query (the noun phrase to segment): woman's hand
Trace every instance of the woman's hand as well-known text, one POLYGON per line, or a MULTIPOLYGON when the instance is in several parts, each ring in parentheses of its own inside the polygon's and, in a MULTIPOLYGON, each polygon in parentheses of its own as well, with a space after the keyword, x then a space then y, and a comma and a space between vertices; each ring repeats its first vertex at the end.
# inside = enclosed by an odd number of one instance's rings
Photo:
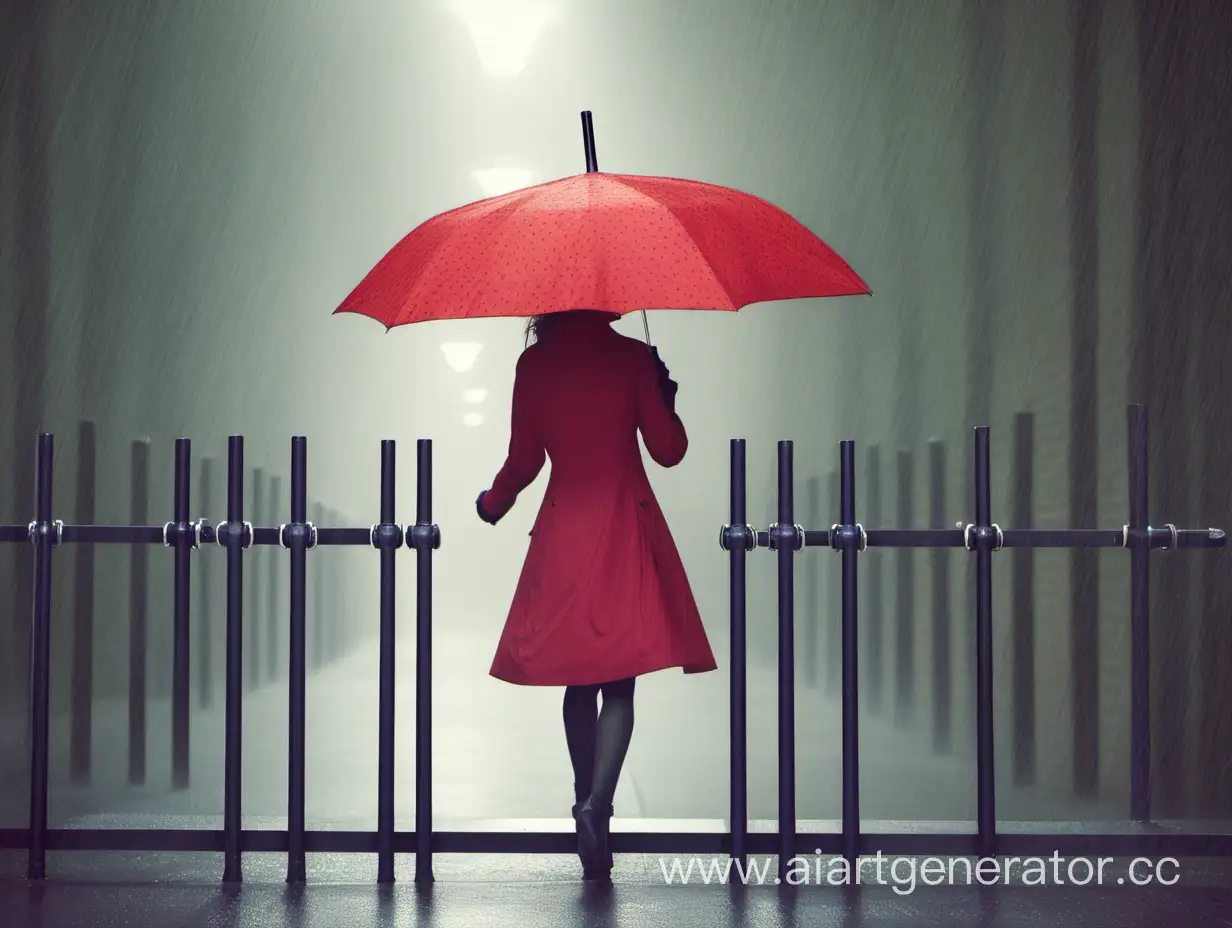
POLYGON ((651 348, 651 353, 659 374, 659 386, 666 405, 669 410, 674 412, 675 400, 679 385, 671 378, 667 367, 660 357, 657 348, 651 348))
POLYGON ((484 490, 478 496, 475 503, 477 513, 480 519, 486 523, 491 525, 495 525, 499 522, 499 518, 494 518, 488 514, 484 508, 484 499, 488 490, 484 490))

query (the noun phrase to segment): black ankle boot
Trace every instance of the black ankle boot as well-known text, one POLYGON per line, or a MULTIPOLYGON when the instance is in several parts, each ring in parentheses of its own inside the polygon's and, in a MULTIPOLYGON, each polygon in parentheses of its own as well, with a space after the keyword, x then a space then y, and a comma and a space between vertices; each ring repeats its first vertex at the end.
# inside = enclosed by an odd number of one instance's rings
POLYGON ((613 862, 609 846, 610 822, 613 812, 612 804, 599 802, 592 797, 579 807, 576 815, 578 839, 578 852, 583 868, 583 878, 587 880, 609 880, 613 862))

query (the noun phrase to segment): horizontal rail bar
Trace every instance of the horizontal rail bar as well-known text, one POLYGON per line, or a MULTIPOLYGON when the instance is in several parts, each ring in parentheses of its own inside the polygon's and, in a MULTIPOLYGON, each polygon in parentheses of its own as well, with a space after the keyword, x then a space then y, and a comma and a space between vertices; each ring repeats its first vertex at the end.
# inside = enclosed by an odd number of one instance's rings
POLYGON ((318 530, 317 544, 328 546, 370 546, 372 542, 372 533, 370 528, 324 528, 318 530))
MULTIPOLYGON (((1115 548, 1126 547, 1124 529, 1003 529, 1001 546, 1008 548, 1071 548, 1080 547, 1115 548)), ((964 530, 957 529, 865 529, 867 547, 908 548, 965 547, 964 530)), ((1185 549, 1223 548, 1226 544, 1226 534, 1220 528, 1202 529, 1176 529, 1175 546, 1185 549)), ((1167 549, 1174 545, 1171 529, 1151 527, 1150 532, 1150 548, 1167 549)), ((830 530, 805 530, 805 545, 809 547, 830 547, 830 530)), ((757 547, 769 548, 769 532, 758 531, 757 547)))
POLYGON ((164 526, 104 525, 64 525, 61 541, 68 543, 103 544, 162 544, 164 539, 164 526))
MULTIPOLYGON (((1003 529, 1002 548, 1067 548, 1082 547, 1111 548, 1126 547, 1124 529, 1003 529)), ((164 540, 164 526, 114 525, 63 525, 57 542, 96 544, 161 544, 164 540)), ((964 547, 964 531, 956 529, 865 529, 867 547, 908 548, 964 547)), ((350 528, 317 528, 316 545, 335 546, 371 546, 371 528, 358 527, 350 528)), ((1220 529, 1176 529, 1175 546, 1181 549, 1208 549, 1226 547, 1226 533, 1220 529)), ((24 525, 0 525, 0 542, 29 542, 29 528, 24 525)), ((259 546, 279 546, 279 527, 254 527, 255 544, 259 546)), ((1150 532, 1151 549, 1168 549, 1174 545, 1170 528, 1151 527, 1150 532)), ((805 544, 809 547, 829 547, 830 530, 805 530, 805 544)), ((202 522, 199 538, 202 544, 216 544, 215 526, 202 522)), ((769 532, 757 531, 757 547, 769 548, 769 532)))
MULTIPOLYGON (((1062 855, 1232 857, 1232 834, 1202 834, 1145 830, 1125 833, 998 833, 998 855, 1050 856, 1054 851, 1062 855)), ((158 829, 52 829, 47 832, 47 849, 61 851, 222 852, 222 830, 158 829)), ((576 836, 571 832, 497 832, 448 831, 432 833, 434 853, 507 853, 576 854, 576 836)), ((861 833, 858 854, 978 856, 978 835, 971 833, 889 833, 861 833)), ((611 850, 615 853, 667 854, 729 854, 731 836, 726 832, 616 832, 610 833, 611 850)), ((319 831, 305 831, 305 849, 317 853, 377 853, 377 831, 319 831)), ((244 852, 287 852, 288 832, 281 830, 243 830, 239 839, 244 852)), ((839 832, 799 833, 794 844, 798 855, 828 854, 838 856, 842 851, 842 836, 839 832)), ((778 853, 780 835, 760 832, 747 834, 747 853, 761 855, 778 853)), ((28 845, 28 829, 0 829, 0 849, 25 849, 28 845)), ((396 831, 392 850, 411 855, 416 851, 416 832, 396 831)))
MULTIPOLYGON (((164 540, 164 525, 61 525, 56 543, 111 544, 162 544, 164 540)), ((318 528, 315 544, 334 546, 370 546, 372 542, 371 527, 341 528, 318 528)), ((25 525, 0 525, 0 542, 29 542, 29 528, 25 525)), ((279 527, 254 527, 254 544, 260 546, 280 546, 279 527)), ((217 544, 216 527, 208 522, 200 521, 200 544, 217 544)))

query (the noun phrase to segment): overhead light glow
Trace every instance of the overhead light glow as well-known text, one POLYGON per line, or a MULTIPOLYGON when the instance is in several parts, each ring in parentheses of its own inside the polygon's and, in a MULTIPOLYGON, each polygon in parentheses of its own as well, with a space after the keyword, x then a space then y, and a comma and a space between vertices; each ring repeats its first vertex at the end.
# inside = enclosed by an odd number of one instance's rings
POLYGON ((535 42, 543 29, 557 14, 556 8, 542 0, 454 0, 451 7, 463 19, 469 30, 482 66, 492 76, 503 79, 513 78, 524 69, 535 42))
POLYGON ((481 425, 484 420, 482 414, 475 412, 469 412, 463 416, 463 421, 466 426, 471 427, 475 427, 481 425))
POLYGON ((469 389, 464 391, 463 395, 466 402, 475 405, 482 403, 488 394, 488 390, 480 388, 469 389))
POLYGON ((447 363, 452 370, 459 373, 463 373, 471 370, 483 346, 479 343, 463 342, 450 342, 441 345, 447 363))
POLYGON ((494 197, 530 186, 531 182, 531 172, 521 168, 500 167, 477 170, 474 175, 486 198, 494 197))

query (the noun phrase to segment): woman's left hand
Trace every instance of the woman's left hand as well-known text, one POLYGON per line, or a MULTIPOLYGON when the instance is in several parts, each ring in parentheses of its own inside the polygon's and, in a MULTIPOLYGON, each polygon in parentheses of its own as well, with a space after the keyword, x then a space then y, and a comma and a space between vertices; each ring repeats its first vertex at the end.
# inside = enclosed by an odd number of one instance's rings
POLYGON ((675 400, 678 389, 678 384, 671 377, 668 369, 660 357, 657 348, 652 348, 651 353, 659 375, 659 385, 665 404, 670 411, 675 412, 675 400))
POLYGON ((495 525, 499 522, 499 518, 494 518, 487 513, 483 505, 484 499, 488 490, 484 490, 478 496, 475 503, 477 513, 480 519, 490 525, 495 525))

